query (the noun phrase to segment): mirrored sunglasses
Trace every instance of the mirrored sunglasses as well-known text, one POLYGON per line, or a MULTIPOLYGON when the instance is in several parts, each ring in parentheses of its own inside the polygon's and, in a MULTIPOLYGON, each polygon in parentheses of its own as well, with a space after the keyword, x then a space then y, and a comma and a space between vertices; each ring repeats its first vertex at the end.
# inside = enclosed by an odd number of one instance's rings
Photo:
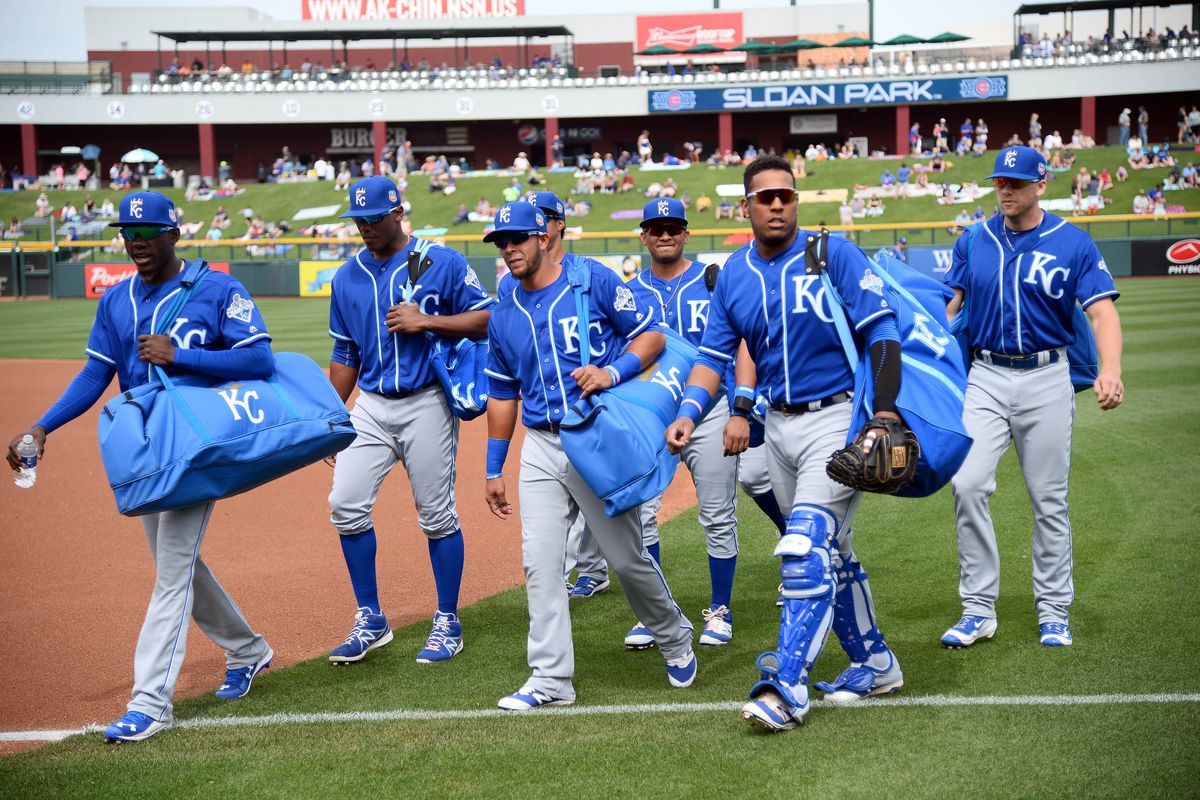
POLYGON ((647 225, 645 229, 646 233, 652 237, 662 237, 664 234, 671 237, 676 237, 681 235, 685 229, 684 225, 678 222, 654 222, 647 225))
POLYGON ((1025 179, 1020 179, 1005 177, 997 177, 993 179, 995 185, 997 189, 1008 187, 1018 190, 1030 185, 1033 181, 1025 179))
POLYGON ((498 250, 504 250, 510 245, 520 245, 525 243, 533 235, 526 232, 513 232, 504 234, 493 239, 493 242, 496 246, 498 250))
POLYGON ((356 216, 355 219, 356 224, 374 225, 378 223, 395 212, 396 208, 392 208, 387 211, 377 214, 361 216, 356 216))
POLYGON ((795 202, 797 195, 796 190, 791 188, 768 188, 751 192, 746 195, 747 200, 751 201, 763 206, 771 206, 777 199, 785 206, 795 202))
POLYGON ((158 238, 164 235, 171 229, 157 225, 130 225, 119 228, 120 236, 126 241, 131 242, 137 239, 141 239, 145 241, 150 241, 158 238))

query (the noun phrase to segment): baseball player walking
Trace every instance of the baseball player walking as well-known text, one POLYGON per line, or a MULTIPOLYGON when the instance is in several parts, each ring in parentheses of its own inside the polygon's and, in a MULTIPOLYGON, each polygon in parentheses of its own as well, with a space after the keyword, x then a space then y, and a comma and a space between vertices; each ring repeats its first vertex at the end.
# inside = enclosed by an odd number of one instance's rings
MULTIPOLYGON (((184 264, 174 251, 180 235, 173 201, 158 192, 134 192, 123 197, 115 224, 138 273, 102 294, 85 351, 89 360, 58 401, 28 430, 42 451, 49 434, 87 411, 102 396, 115 374, 122 392, 151 382, 152 364, 174 375, 199 374, 222 379, 261 379, 273 374, 274 360, 264 320, 243 285, 226 274, 209 271, 188 299, 169 335, 153 334, 157 317, 185 287, 182 283, 184 264)), ((135 652, 133 694, 126 713, 103 731, 109 741, 142 741, 171 726, 173 693, 186 651, 189 617, 226 653, 227 673, 215 696, 231 700, 246 695, 254 678, 271 663, 274 653, 263 637, 254 631, 198 553, 215 503, 209 502, 140 517, 155 563, 155 583, 135 652)), ((23 433, 10 442, 7 461, 14 470, 19 468, 15 448, 23 433)))
POLYGON ((577 514, 582 513, 611 568, 617 573, 630 605, 651 630, 666 658, 668 680, 673 687, 689 687, 695 678, 698 663, 691 646, 692 626, 674 602, 660 569, 643 547, 638 507, 609 519, 600 500, 565 457, 558 435, 559 424, 576 400, 636 376, 661 349, 663 334, 653 329, 658 318, 653 308, 639 302, 610 269, 590 264, 589 323, 582 333, 566 268, 550 256, 545 216, 529 202, 502 205, 485 240, 496 244, 519 286, 494 309, 489 326, 491 394, 488 407, 487 503, 499 519, 510 519, 514 509, 507 498, 503 468, 517 419, 519 396, 522 421, 527 429, 521 455, 520 487, 523 554, 529 612, 528 662, 534 673, 521 689, 499 700, 500 709, 519 711, 574 702, 574 657, 567 592, 562 591, 568 529, 577 514), (583 367, 579 336, 587 334, 594 363, 583 367))
POLYGON ((855 491, 831 480, 824 471, 829 455, 845 445, 851 418, 852 374, 834 324, 839 305, 826 296, 816 269, 825 269, 844 302, 849 320, 863 345, 869 349, 876 378, 875 414, 897 417, 894 403, 900 387, 900 356, 894 312, 882 297, 882 282, 872 272, 873 262, 856 246, 844 238, 829 239, 827 260, 810 266, 805 252, 816 235, 796 228, 797 197, 790 165, 776 156, 762 156, 745 168, 745 203, 755 240, 730 256, 716 283, 699 359, 690 376, 678 418, 667 430, 667 444, 675 451, 688 446, 726 368, 743 339, 757 368, 758 386, 770 403, 765 426, 768 466, 776 497, 791 510, 786 531, 774 553, 781 561, 783 603, 778 650, 762 654, 757 661, 761 675, 741 713, 747 720, 772 730, 792 729, 809 709, 808 673, 823 647, 831 625, 852 663, 834 682, 817 684, 828 701, 848 703, 899 689, 904 684, 900 667, 878 628, 867 577, 853 550, 851 525, 860 497, 855 491))
POLYGON ((389 179, 377 176, 357 181, 349 190, 350 209, 341 216, 354 219, 365 248, 338 269, 332 283, 329 333, 334 340, 329 377, 344 402, 358 385, 360 392, 350 415, 359 437, 336 458, 330 504, 358 607, 354 625, 344 643, 330 651, 329 660, 336 664, 355 663, 392 640, 392 632, 380 605, 375 564, 377 540, 372 512, 383 480, 399 462, 409 477, 421 529, 426 536, 437 595, 437 607, 430 636, 417 657, 419 664, 450 660, 463 649, 462 627, 457 615, 465 546, 454 499, 458 422, 451 412, 430 363, 426 331, 450 338, 483 338, 494 302, 460 253, 405 234, 398 190, 389 179), (410 273, 410 263, 421 270, 419 277, 410 273))
POLYGON ((1032 572, 1041 644, 1049 646, 1072 645, 1067 609, 1073 601, 1072 538, 1067 502, 1075 398, 1065 348, 1075 340, 1072 319, 1077 301, 1089 315, 1102 365, 1093 388, 1102 411, 1118 407, 1125 397, 1121 376, 1122 334, 1115 301, 1119 293, 1098 249, 1086 232, 1038 207, 1046 186, 1046 162, 1038 150, 1019 146, 999 151, 992 174, 1001 211, 958 240, 946 282, 956 291, 947 314, 967 313, 968 338, 974 359, 969 371, 964 410, 964 425, 975 443, 953 481, 963 615, 940 639, 947 648, 966 647, 997 632, 995 605, 999 592, 999 555, 989 508, 998 463, 1011 441, 1016 447, 1034 516, 1032 572))

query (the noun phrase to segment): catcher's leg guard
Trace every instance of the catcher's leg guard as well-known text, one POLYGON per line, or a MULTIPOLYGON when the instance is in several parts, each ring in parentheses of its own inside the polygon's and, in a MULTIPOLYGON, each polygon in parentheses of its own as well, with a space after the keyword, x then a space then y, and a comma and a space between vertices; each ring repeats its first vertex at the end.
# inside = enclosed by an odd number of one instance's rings
POLYGON ((866 573, 852 553, 844 558, 834 551, 833 558, 838 583, 832 627, 852 664, 834 681, 817 683, 817 688, 830 695, 826 699, 848 702, 868 696, 896 691, 904 684, 899 664, 889 649, 876 623, 874 608, 866 573))
POLYGON ((807 678, 809 670, 822 649, 831 625, 836 584, 832 565, 830 547, 836 533, 836 519, 826 510, 818 506, 795 506, 786 531, 775 550, 775 555, 781 558, 782 596, 783 600, 778 650, 765 653, 759 658, 760 680, 749 692, 752 699, 768 691, 776 692, 792 709, 792 715, 798 719, 808 710, 807 678))

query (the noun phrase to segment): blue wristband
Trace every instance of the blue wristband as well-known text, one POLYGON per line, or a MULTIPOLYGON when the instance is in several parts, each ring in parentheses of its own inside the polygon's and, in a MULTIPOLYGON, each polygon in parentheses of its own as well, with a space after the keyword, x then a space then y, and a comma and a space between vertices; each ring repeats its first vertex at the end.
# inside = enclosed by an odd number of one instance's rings
POLYGON ((712 400, 712 394, 702 387, 689 384, 685 389, 678 413, 678 418, 687 418, 698 424, 707 412, 712 400))
POLYGON ((510 445, 510 440, 489 438, 487 443, 486 462, 486 478, 489 480, 501 477, 503 468, 510 445))
POLYGON ((628 351, 620 357, 606 368, 614 378, 614 386, 639 374, 643 369, 641 358, 637 355, 628 351))

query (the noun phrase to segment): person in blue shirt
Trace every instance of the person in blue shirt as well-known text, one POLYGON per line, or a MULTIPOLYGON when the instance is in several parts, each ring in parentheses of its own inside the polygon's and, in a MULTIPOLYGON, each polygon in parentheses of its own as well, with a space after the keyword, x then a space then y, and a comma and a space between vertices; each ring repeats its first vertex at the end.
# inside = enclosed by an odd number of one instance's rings
POLYGON ((515 509, 508 498, 504 467, 519 414, 526 429, 521 455, 519 483, 523 562, 530 624, 527 656, 532 675, 520 689, 498 701, 501 710, 522 711, 575 702, 574 659, 568 598, 563 582, 569 528, 577 515, 582 514, 611 569, 617 574, 632 610, 651 632, 665 658, 669 684, 682 688, 692 684, 698 667, 691 643, 693 627, 674 602, 661 571, 643 546, 638 506, 612 518, 605 514, 603 503, 567 459, 559 437, 559 425, 578 400, 637 377, 665 346, 655 309, 639 300, 611 269, 597 264, 578 264, 570 270, 551 255, 544 214, 534 205, 523 201, 502 205, 485 240, 496 245, 518 286, 494 308, 488 330, 490 395, 487 409, 488 428, 486 502, 500 520, 510 520, 515 509), (581 327, 575 291, 568 278, 577 268, 590 273, 587 323, 581 327), (580 337, 587 336, 590 363, 584 364, 580 337))
POLYGON ((457 615, 465 548, 454 496, 459 421, 453 416, 431 364, 428 333, 452 339, 484 337, 494 299, 483 290, 474 272, 460 253, 408 235, 403 231, 404 214, 397 185, 379 175, 358 181, 349 188, 350 209, 340 216, 353 219, 365 247, 337 270, 331 285, 329 334, 333 339, 329 378, 344 402, 359 388, 351 416, 358 438, 335 459, 330 505, 357 605, 355 621, 347 639, 327 656, 333 664, 354 663, 392 640, 392 632, 380 603, 376 571, 377 534, 373 511, 382 482, 399 463, 406 470, 413 493, 419 526, 426 537, 438 602, 431 633, 417 657, 418 664, 451 660, 463 647, 462 627, 457 615))
POLYGON ((885 188, 894 187, 896 183, 896 177, 889 168, 885 168, 885 169, 881 176, 880 185, 885 188))
POLYGON ((898 196, 907 196, 912 170, 906 163, 902 162, 896 174, 896 179, 898 191, 898 196))
MULTIPOLYGON (((121 201, 116 225, 138 273, 109 288, 100 299, 86 346, 87 362, 59 400, 27 431, 43 453, 48 435, 93 407, 116 376, 123 392, 152 382, 156 365, 175 378, 190 375, 227 380, 262 379, 274 373, 274 360, 266 325, 249 292, 233 277, 209 270, 202 275, 165 336, 154 332, 159 316, 197 278, 196 265, 186 265, 174 250, 181 234, 173 201, 156 191, 128 193, 121 201)), ((224 683, 215 693, 218 698, 233 699, 246 695, 255 676, 268 666, 275 654, 262 635, 256 633, 201 557, 200 550, 215 503, 207 502, 139 517, 156 565, 154 586, 135 652, 133 694, 126 714, 103 730, 107 740, 129 742, 146 739, 173 725, 172 699, 185 654, 190 617, 225 654, 227 670, 224 683)), ((8 462, 13 469, 20 468, 15 449, 24 434, 17 435, 8 446, 8 462)))
POLYGON ((948 648, 966 647, 997 633, 996 607, 999 591, 999 554, 988 502, 996 487, 996 466, 1011 442, 1016 449, 1033 510, 1033 583, 1041 644, 1051 647, 1073 644, 1067 611, 1073 600, 1072 531, 1068 514, 1068 487, 1075 399, 1065 348, 1074 342, 1073 314, 1077 303, 1088 313, 1095 334, 1101 369, 1093 387, 1101 410, 1116 408, 1125 398, 1121 372, 1122 337, 1114 281, 1096 245, 1084 231, 1038 207, 1046 188, 1046 162, 1039 150, 1016 145, 999 151, 990 178, 994 180, 1001 212, 958 238, 945 282, 956 291, 947 314, 966 313, 967 337, 973 355, 964 405, 964 424, 974 443, 952 483, 958 541, 963 617, 943 634, 940 642, 948 648))
POLYGON ((860 494, 828 478, 825 468, 830 454, 846 445, 850 425, 853 376, 833 315, 842 313, 869 355, 876 379, 875 414, 899 418, 895 403, 900 387, 900 352, 895 313, 882 294, 882 280, 873 272, 874 262, 849 239, 829 237, 823 263, 808 254, 818 235, 796 228, 797 195, 788 163, 768 155, 753 162, 744 172, 745 200, 755 240, 730 256, 716 283, 698 359, 680 405, 679 417, 665 432, 672 451, 686 447, 742 340, 757 371, 757 386, 769 405, 765 425, 768 466, 776 497, 789 514, 787 528, 774 553, 781 558, 782 608, 778 648, 759 656, 760 677, 741 713, 747 720, 772 730, 793 729, 810 709, 808 675, 832 627, 852 663, 835 681, 816 684, 829 703, 849 703, 898 690, 904 684, 900 665, 879 631, 866 573, 854 553, 851 527, 860 494), (827 296, 818 270, 825 269, 845 308, 827 296))

